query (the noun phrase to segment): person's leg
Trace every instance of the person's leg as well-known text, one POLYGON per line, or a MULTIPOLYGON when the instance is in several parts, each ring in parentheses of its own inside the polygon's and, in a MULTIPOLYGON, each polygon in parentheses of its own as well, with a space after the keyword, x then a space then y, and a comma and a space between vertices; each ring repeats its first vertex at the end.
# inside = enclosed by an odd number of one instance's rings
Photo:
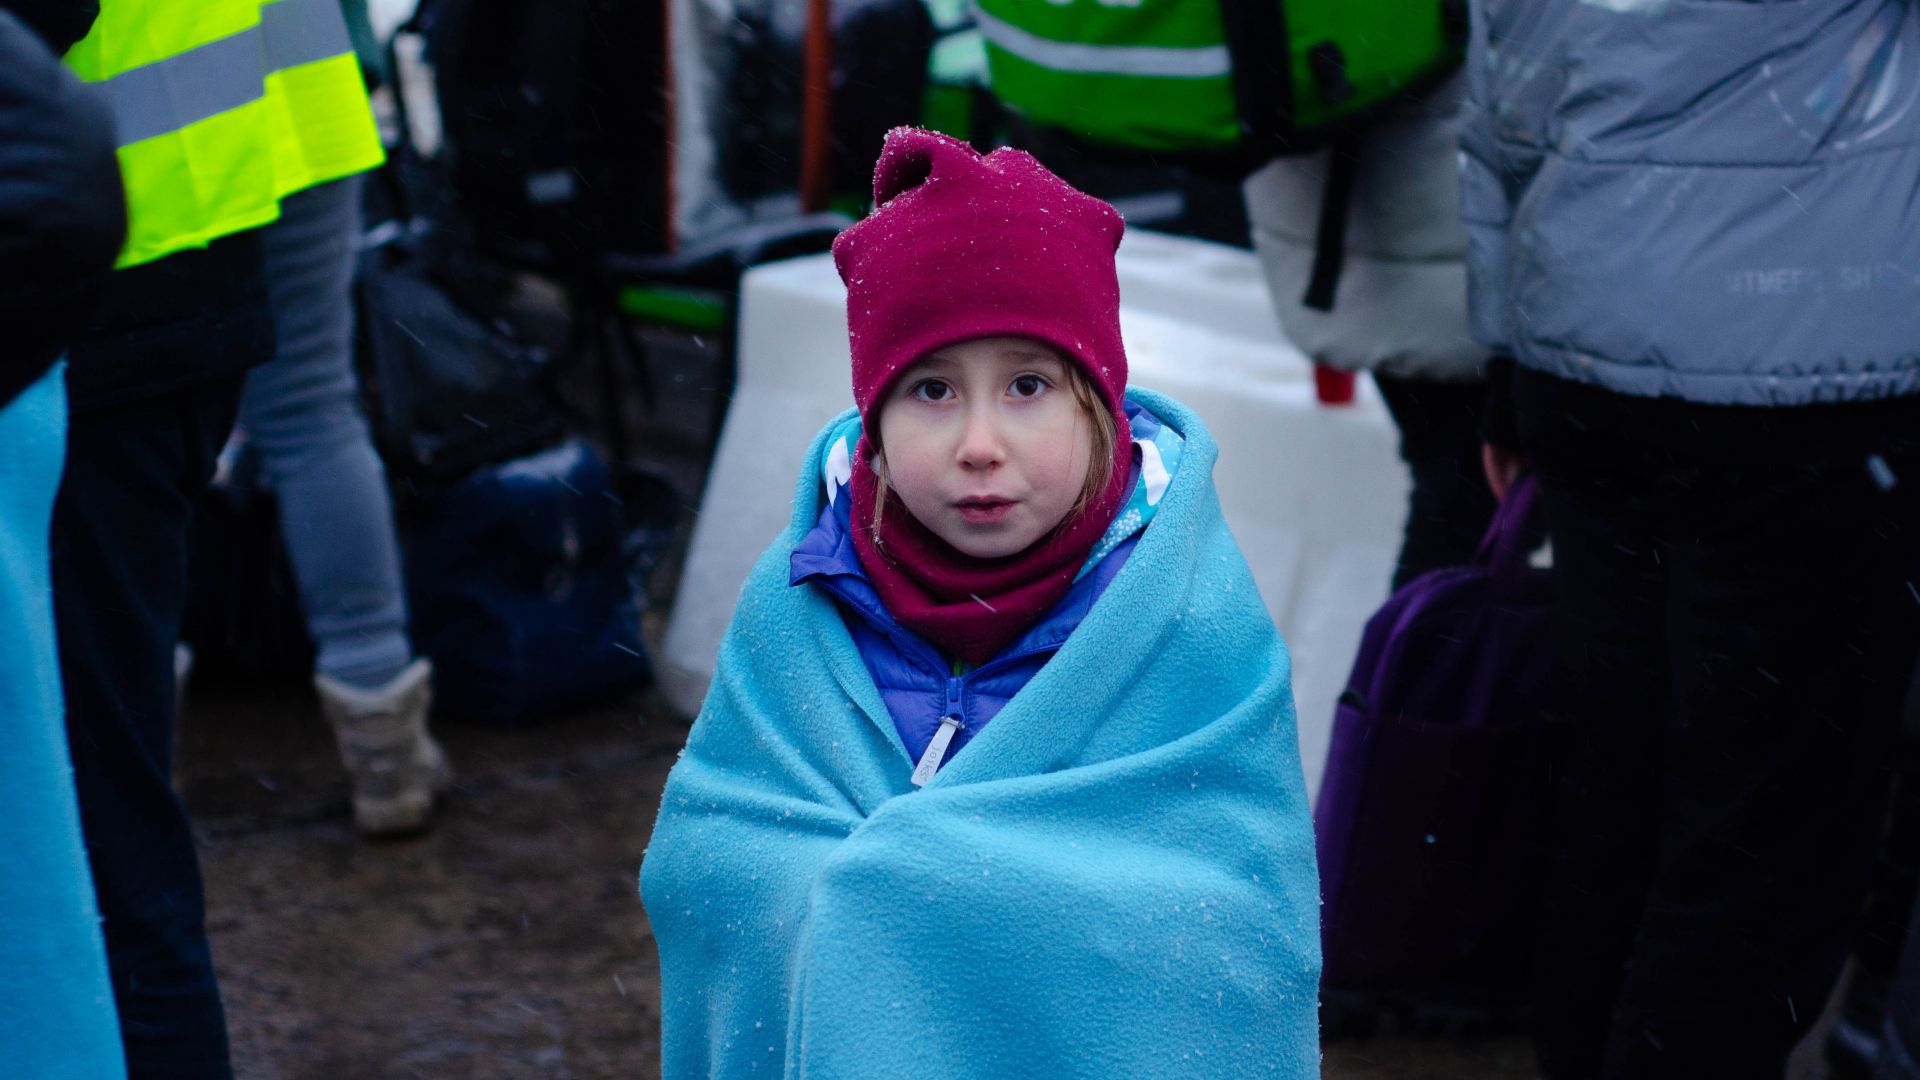
POLYGON ((1914 744, 1915 687, 1910 687, 1904 711, 1905 730, 1892 759, 1896 775, 1887 823, 1876 855, 1872 881, 1852 950, 1853 969, 1825 1039, 1825 1057, 1832 1080, 1868 1077, 1878 1054, 1890 989, 1909 936, 1909 920, 1916 895, 1920 895, 1920 759, 1920 747, 1914 744))
POLYGON ((1874 1080, 1920 1080, 1920 901, 1917 901, 1909 916, 1909 933, 1899 966, 1892 983, 1881 1036, 1880 1052, 1874 1073, 1874 1080))
POLYGON ((1404 378, 1377 373, 1372 376, 1400 432, 1400 455, 1409 467, 1411 480, 1408 515, 1392 585, 1395 590, 1428 570, 1465 564, 1471 560, 1496 507, 1481 464, 1481 420, 1487 384, 1480 380, 1453 382, 1404 378))
POLYGON ((75 413, 70 424, 67 470, 55 504, 52 550, 56 627, 76 788, 131 1076, 216 1079, 230 1074, 225 1024, 205 934, 200 874, 187 815, 171 784, 174 654, 185 593, 188 528, 194 502, 206 484, 237 407, 241 381, 234 377, 119 406, 75 413))
POLYGON ((239 420, 250 445, 259 453, 265 479, 277 497, 285 541, 321 674, 362 689, 382 686, 398 676, 414 658, 405 630, 404 594, 391 502, 384 473, 359 407, 351 357, 351 286, 358 229, 358 177, 312 188, 284 199, 281 219, 263 230, 267 277, 278 345, 273 360, 249 373, 239 420))
POLYGON ((1632 412, 1605 409, 1579 396, 1569 399, 1551 381, 1517 380, 1515 401, 1522 442, 1540 479, 1548 531, 1553 546, 1557 633, 1574 716, 1553 751, 1553 843, 1546 869, 1539 948, 1536 953, 1536 1038, 1543 1067, 1556 1080, 1598 1076, 1611 1013, 1633 940, 1651 869, 1663 708, 1667 696, 1665 603, 1668 583, 1642 462, 1627 452, 1632 412))
POLYGON ((263 230, 267 280, 278 345, 274 359, 249 375, 240 419, 247 438, 260 455, 264 477, 278 497, 282 531, 317 655, 315 683, 352 783, 355 825, 368 834, 408 832, 426 825, 435 797, 452 779, 443 752, 425 730, 430 698, 430 664, 415 659, 406 633, 404 593, 392 507, 386 479, 360 408, 351 360, 351 285, 358 234, 360 182, 351 178, 301 192, 283 201, 281 219, 263 230))
MULTIPOLYGON (((1670 695, 1658 862, 1610 1036, 1606 1075, 1613 1077, 1780 1076, 1789 1053, 1820 1013, 1844 962, 1859 917, 1886 806, 1891 739, 1920 638, 1911 579, 1916 505, 1909 491, 1880 491, 1867 465, 1867 451, 1840 455, 1784 426, 1778 434, 1802 447, 1799 464, 1717 464, 1680 469, 1668 517, 1670 695)), ((1920 457, 1892 462, 1897 474, 1920 478, 1920 457)))

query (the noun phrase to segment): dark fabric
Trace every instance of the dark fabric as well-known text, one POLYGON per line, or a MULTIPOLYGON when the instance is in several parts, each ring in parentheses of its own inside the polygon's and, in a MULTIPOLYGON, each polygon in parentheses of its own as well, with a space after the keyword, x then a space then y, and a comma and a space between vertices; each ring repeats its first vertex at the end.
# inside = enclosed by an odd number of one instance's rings
POLYGON ((547 352, 523 341, 465 303, 438 278, 422 247, 424 238, 401 233, 396 239, 362 254, 353 282, 360 379, 369 403, 368 421, 395 490, 409 497, 442 495, 480 467, 502 464, 554 445, 565 436, 564 412, 547 352))
POLYGON ((1911 932, 1909 917, 1913 903, 1920 892, 1920 769, 1915 748, 1909 743, 1889 762, 1898 772, 1886 829, 1877 854, 1873 883, 1865 910, 1865 919, 1852 953, 1857 961, 1856 984, 1873 984, 1881 995, 1894 976, 1911 932))
POLYGON ((1540 957, 1539 1034, 1543 1062, 1553 1078, 1780 1077, 1787 1055, 1821 1011, 1853 939, 1887 800, 1889 746, 1915 656, 1917 611, 1911 571, 1920 469, 1920 403, 1910 400, 1786 409, 1719 407, 1628 397, 1521 370, 1513 383, 1521 443, 1543 483, 1554 554, 1560 638, 1577 720, 1554 768, 1559 835, 1540 957))
POLYGON ((9 12, 34 31, 54 54, 62 55, 89 32, 99 12, 99 0, 0 0, 0 12, 9 12))
POLYGON ((1346 252, 1345 245, 1359 159, 1359 146, 1355 137, 1347 136, 1336 141, 1331 148, 1317 227, 1314 258, 1308 284, 1301 302, 1302 306, 1321 312, 1332 312, 1346 252))
POLYGON ((387 83, 391 75, 386 66, 387 55, 371 22, 368 0, 342 0, 341 7, 357 60, 369 89, 375 89, 387 83))
POLYGON ((1469 564, 1497 506, 1481 465, 1481 426, 1488 386, 1480 381, 1452 382, 1395 377, 1376 372, 1372 375, 1401 434, 1400 453, 1410 470, 1409 510, 1391 587, 1396 591, 1426 571, 1469 564))
POLYGON ((1480 440, 1495 447, 1517 453, 1520 449, 1512 396, 1512 377, 1516 364, 1511 356, 1496 355, 1488 359, 1486 367, 1486 397, 1482 412, 1480 440))
POLYGON ((1369 621, 1336 715, 1314 818, 1323 897, 1324 1000, 1339 1007, 1413 1006, 1467 1021, 1496 1021, 1525 1006, 1544 842, 1542 806, 1548 800, 1542 754, 1564 709, 1564 689, 1552 643, 1553 587, 1551 573, 1529 567, 1537 484, 1523 477, 1501 504, 1472 563, 1431 572, 1393 595, 1369 621))
MULTIPOLYGON (((1920 932, 1910 932, 1900 967, 1892 990, 1884 1028, 1881 1057, 1873 1080, 1920 1080, 1920 932)), ((1920 902, 1916 904, 1910 916, 1910 926, 1920 927, 1920 902)))
POLYGON ((73 415, 67 469, 55 507, 52 560, 60 660, 68 707, 68 727, 83 829, 103 919, 103 928, 131 1077, 205 1080, 230 1075, 222 1009, 205 937, 200 877, 188 818, 170 783, 174 703, 173 653, 184 603, 188 526, 194 501, 206 485, 238 406, 242 380, 233 376, 125 405, 73 415))
MULTIPOLYGON (((1869 1072, 1886 1036, 1884 1031, 1891 1022, 1911 1015, 1898 1010, 1913 1008, 1903 1003, 1890 1007, 1903 954, 1910 946, 1910 920, 1917 893, 1916 871, 1920 871, 1920 772, 1916 772, 1915 748, 1909 741, 1891 761, 1897 773, 1886 830, 1879 848, 1862 920, 1852 951, 1854 967, 1825 1040, 1825 1051, 1833 1076, 1861 1076, 1869 1072)), ((1909 697, 1908 716, 1914 703, 1909 697)))
POLYGON ((0 326, 6 326, 7 345, 0 353, 0 406, 45 372, 82 324, 96 291, 111 269, 125 233, 126 213, 109 111, 27 28, 0 7, 0 326))
POLYGON ((126 403, 238 375, 273 356, 273 326, 265 280, 263 254, 257 230, 219 238, 205 248, 182 251, 150 263, 116 271, 107 278, 86 327, 70 348, 69 395, 75 413, 126 403))
POLYGON ((433 73, 451 191, 485 247, 517 264, 532 263, 550 272, 600 282, 601 260, 607 252, 640 253, 664 252, 674 242, 667 180, 670 170, 664 20, 657 5, 585 0, 440 0, 418 5, 433 73))

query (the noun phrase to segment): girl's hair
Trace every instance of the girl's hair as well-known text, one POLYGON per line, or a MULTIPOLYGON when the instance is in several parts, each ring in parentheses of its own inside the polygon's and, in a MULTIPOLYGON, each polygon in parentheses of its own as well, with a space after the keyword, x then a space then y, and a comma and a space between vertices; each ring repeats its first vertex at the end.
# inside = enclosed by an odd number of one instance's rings
MULTIPOLYGON (((1081 410, 1092 422, 1092 457, 1082 489, 1073 506, 1057 527, 1056 531, 1084 512, 1112 481, 1117 433, 1111 414, 1080 366, 1073 361, 1063 361, 1067 386, 1081 410)), ((877 546, 881 541, 881 529, 891 484, 884 468, 884 454, 877 417, 864 433, 872 446, 879 481, 870 528, 877 546)))

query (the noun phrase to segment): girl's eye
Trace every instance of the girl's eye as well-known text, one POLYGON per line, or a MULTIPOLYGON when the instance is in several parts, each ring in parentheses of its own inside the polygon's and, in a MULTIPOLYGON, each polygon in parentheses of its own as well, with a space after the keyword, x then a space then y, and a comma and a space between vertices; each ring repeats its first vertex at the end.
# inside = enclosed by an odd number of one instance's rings
POLYGON ((929 379, 916 384, 912 389, 912 395, 921 400, 931 402, 943 401, 949 399, 953 392, 951 386, 943 380, 935 379, 929 379))
POLYGON ((1048 385, 1044 379, 1037 375, 1027 374, 1016 377, 1010 385, 1009 390, 1015 398, 1026 398, 1037 397, 1045 391, 1048 385))

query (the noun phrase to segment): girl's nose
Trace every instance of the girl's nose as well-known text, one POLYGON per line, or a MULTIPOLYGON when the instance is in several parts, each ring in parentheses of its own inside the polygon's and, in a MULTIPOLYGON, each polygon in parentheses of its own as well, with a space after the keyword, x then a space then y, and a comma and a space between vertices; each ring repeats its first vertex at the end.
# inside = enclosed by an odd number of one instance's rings
POLYGON ((1004 461, 1005 447, 997 418, 991 409, 973 407, 966 410, 961 440, 956 455, 958 461, 963 467, 971 469, 984 469, 996 466, 1004 461))

